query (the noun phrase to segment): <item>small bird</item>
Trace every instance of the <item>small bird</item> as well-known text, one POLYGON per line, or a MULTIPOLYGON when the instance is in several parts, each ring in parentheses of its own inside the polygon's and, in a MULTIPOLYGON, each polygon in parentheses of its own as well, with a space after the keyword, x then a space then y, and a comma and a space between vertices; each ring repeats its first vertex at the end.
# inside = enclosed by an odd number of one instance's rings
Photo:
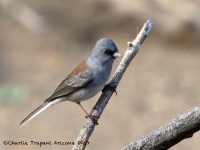
POLYGON ((44 101, 44 103, 37 108, 23 120, 19 125, 23 125, 29 121, 47 108, 53 105, 61 102, 66 101, 76 102, 83 110, 87 115, 87 117, 93 119, 81 105, 81 101, 87 100, 96 95, 104 87, 110 76, 112 68, 113 61, 118 57, 121 57, 121 55, 118 51, 118 49, 114 42, 111 39, 107 38, 102 38, 96 42, 96 44, 89 57, 84 61, 77 66, 60 84, 49 98, 44 101))

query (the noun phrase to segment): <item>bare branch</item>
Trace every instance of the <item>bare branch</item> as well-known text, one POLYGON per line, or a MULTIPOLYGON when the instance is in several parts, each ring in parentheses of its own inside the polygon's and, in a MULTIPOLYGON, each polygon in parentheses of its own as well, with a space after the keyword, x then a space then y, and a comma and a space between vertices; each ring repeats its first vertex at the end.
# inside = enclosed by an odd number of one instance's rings
MULTIPOLYGON (((137 53, 141 45, 147 36, 151 29, 152 25, 153 24, 151 20, 148 20, 144 25, 140 32, 137 36, 136 39, 131 42, 128 42, 128 47, 121 62, 118 67, 109 84, 111 86, 112 86, 115 90, 117 86, 127 68, 130 63, 137 53)), ((73 150, 84 150, 95 127, 95 123, 91 120, 88 118, 83 126, 77 139, 74 146, 73 145, 73 150)), ((111 97, 113 93, 113 91, 109 90, 105 90, 101 95, 99 99, 94 107, 91 112, 91 115, 100 118, 101 115, 108 102, 111 97)))
POLYGON ((140 139, 135 141, 134 141, 122 149, 123 150, 163 150, 168 149, 174 145, 187 138, 188 138, 192 137, 194 133, 200 130, 200 105, 197 106, 188 110, 187 111, 180 114, 175 118, 168 123, 161 127, 149 133, 140 139))

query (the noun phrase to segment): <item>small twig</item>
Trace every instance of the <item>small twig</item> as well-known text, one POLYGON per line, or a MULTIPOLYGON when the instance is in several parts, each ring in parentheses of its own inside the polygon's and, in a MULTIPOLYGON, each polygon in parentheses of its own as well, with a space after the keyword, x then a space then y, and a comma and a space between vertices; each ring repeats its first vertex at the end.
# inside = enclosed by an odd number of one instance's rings
POLYGON ((121 150, 164 150, 168 149, 174 145, 187 138, 188 138, 192 137, 194 133, 200 130, 200 105, 199 105, 184 112, 180 114, 175 118, 168 123, 161 127, 149 133, 140 139, 136 140, 129 144, 121 150))
MULTIPOLYGON (((118 67, 109 84, 111 86, 115 89, 116 89, 117 86, 123 75, 130 63, 137 53, 141 45, 147 36, 151 29, 152 25, 153 24, 151 20, 148 20, 144 25, 141 30, 139 34, 137 35, 136 39, 131 42, 128 42, 128 47, 125 53, 123 58, 118 67)), ((77 140, 76 140, 75 144, 72 149, 75 150, 84 150, 94 129, 95 128, 95 124, 91 119, 87 119, 81 130, 77 140)), ((97 116, 95 117, 100 118, 101 115, 108 102, 112 95, 114 91, 114 90, 104 90, 96 104, 92 110, 91 113, 92 116, 97 116)))

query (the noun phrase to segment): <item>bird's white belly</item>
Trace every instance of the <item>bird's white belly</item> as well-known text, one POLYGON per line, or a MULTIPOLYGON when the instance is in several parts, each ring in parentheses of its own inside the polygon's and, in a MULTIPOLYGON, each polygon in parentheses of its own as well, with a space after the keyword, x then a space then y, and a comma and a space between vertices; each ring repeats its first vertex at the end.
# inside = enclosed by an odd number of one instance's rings
POLYGON ((70 95, 68 100, 71 101, 75 102, 79 102, 82 101, 87 100, 94 96, 100 91, 101 91, 102 87, 96 87, 92 88, 88 89, 88 88, 80 90, 70 95))
POLYGON ((94 81, 93 80, 91 84, 89 83, 85 88, 75 92, 68 97, 70 99, 68 99, 69 101, 78 102, 82 101, 87 100, 94 96, 99 92, 100 92, 106 83, 109 78, 109 77, 110 73, 108 72, 109 74, 103 74, 101 77, 100 75, 98 79, 97 77, 94 81))

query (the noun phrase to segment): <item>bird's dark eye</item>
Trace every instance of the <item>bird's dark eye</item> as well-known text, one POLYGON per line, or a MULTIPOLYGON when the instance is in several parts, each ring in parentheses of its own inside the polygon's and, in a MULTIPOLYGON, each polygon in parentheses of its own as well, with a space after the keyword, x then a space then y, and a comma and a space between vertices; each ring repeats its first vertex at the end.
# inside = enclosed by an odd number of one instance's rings
POLYGON ((110 55, 112 56, 114 52, 112 52, 112 51, 107 49, 107 50, 104 51, 105 54, 110 55))

